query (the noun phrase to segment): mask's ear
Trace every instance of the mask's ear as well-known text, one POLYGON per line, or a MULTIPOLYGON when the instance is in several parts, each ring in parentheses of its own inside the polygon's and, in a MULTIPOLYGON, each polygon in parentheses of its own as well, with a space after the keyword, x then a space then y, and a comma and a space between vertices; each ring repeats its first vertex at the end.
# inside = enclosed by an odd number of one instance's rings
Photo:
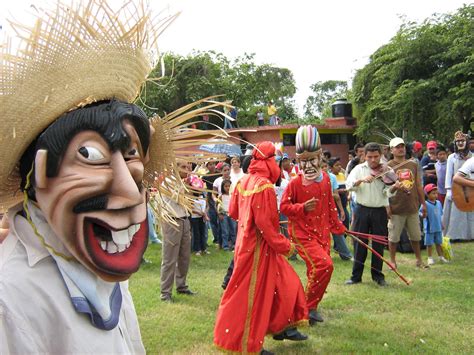
POLYGON ((47 180, 48 180, 46 175, 47 165, 47 150, 41 149, 37 151, 35 158, 35 179, 36 187, 39 188, 47 188, 47 180))

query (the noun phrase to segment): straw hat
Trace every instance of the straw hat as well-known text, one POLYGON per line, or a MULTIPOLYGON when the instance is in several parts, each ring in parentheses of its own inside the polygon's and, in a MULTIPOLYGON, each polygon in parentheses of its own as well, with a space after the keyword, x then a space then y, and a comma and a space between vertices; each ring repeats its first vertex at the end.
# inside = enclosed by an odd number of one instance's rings
MULTIPOLYGON (((160 19, 152 18, 149 9, 140 1, 127 3, 117 10, 112 9, 104 0, 85 0, 70 6, 60 2, 53 11, 42 11, 38 14, 35 25, 30 27, 17 23, 10 23, 20 39, 18 49, 13 53, 10 39, 0 49, 0 114, 2 122, 0 137, 0 211, 4 211, 23 198, 19 190, 20 182, 18 163, 25 150, 38 135, 64 113, 94 102, 113 98, 131 103, 139 97, 143 85, 154 66, 158 52, 157 40, 162 31, 175 19, 176 15, 160 19)), ((189 119, 222 104, 211 99, 199 101, 176 111, 164 118, 157 117, 151 120, 156 132, 150 145, 151 159, 146 168, 145 183, 149 185, 156 183, 156 177, 165 174, 169 177, 179 175, 176 163, 177 149, 207 141, 199 130, 183 130, 189 119), (195 109, 206 102, 208 107, 195 109)), ((179 178, 169 179, 160 185, 163 190, 183 185, 179 178)), ((217 136, 225 136, 224 132, 217 132, 217 136)), ((206 154, 201 154, 200 160, 206 159, 206 154)))

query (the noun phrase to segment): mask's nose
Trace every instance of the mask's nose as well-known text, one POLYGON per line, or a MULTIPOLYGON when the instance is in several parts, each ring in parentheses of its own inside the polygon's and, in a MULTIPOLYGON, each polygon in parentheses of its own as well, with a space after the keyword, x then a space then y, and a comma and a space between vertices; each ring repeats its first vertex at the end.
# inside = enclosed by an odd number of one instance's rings
POLYGON ((141 163, 135 162, 133 168, 133 173, 127 164, 121 152, 118 151, 113 153, 111 161, 111 166, 114 172, 114 176, 109 195, 107 206, 108 209, 118 209, 129 208, 144 203, 144 196, 140 191, 138 185, 142 180, 144 168, 141 163))

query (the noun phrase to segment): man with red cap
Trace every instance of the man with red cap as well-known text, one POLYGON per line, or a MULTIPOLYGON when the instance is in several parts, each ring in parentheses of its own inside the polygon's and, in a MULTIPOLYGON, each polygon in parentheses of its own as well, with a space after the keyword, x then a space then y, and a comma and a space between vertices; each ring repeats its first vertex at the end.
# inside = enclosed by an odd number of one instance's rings
POLYGON ((309 125, 298 128, 296 136, 296 154, 302 174, 291 180, 283 195, 279 210, 289 218, 289 233, 293 242, 295 242, 298 253, 306 263, 307 271, 306 299, 309 310, 309 320, 311 325, 324 320, 317 310, 319 304, 330 281, 333 270, 333 264, 330 255, 330 249, 331 233, 338 235, 344 234, 346 228, 338 218, 337 208, 333 198, 331 184, 328 174, 320 169, 321 150, 320 137, 316 128, 309 125))
POLYGON ((256 146, 247 174, 236 185, 231 198, 229 209, 229 216, 238 221, 239 226, 235 250, 233 274, 225 290, 218 310, 214 334, 214 343, 217 347, 233 352, 250 353, 267 352, 262 350, 265 335, 274 334, 274 340, 306 340, 307 336, 297 332, 296 325, 307 323, 307 311, 303 288, 298 276, 286 259, 295 250, 295 246, 279 232, 279 221, 274 184, 280 176, 280 170, 275 159, 275 146, 270 142, 262 142, 256 146))

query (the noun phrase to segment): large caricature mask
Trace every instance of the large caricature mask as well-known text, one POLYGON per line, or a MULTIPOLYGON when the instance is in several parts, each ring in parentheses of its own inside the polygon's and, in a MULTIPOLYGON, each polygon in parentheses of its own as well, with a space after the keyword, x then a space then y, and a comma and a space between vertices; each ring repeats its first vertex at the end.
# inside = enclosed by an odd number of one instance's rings
MULTIPOLYGON (((205 98, 178 110, 149 120, 156 131, 150 141, 151 131, 147 117, 133 102, 146 99, 146 86, 158 58, 158 37, 178 15, 156 15, 144 1, 130 1, 120 5, 102 0, 64 2, 59 0, 52 10, 39 9, 37 19, 33 25, 8 21, 19 38, 11 41, 12 46, 0 46, 0 105, 3 128, 0 132, 0 212, 4 212, 23 201, 32 212, 44 215, 48 223, 42 234, 58 238, 63 245, 45 245, 53 254, 69 261, 71 256, 91 271, 107 281, 125 280, 138 268, 147 243, 146 193, 141 183, 159 190, 154 207, 162 219, 173 222, 174 212, 161 197, 173 197, 191 211, 192 202, 176 167, 176 157, 183 156, 191 161, 201 162, 213 158, 213 153, 189 154, 201 133, 187 130, 191 118, 217 112, 215 108, 228 105, 219 102, 213 97, 205 98), (166 174, 175 178, 162 179, 166 174), (20 185, 26 194, 18 192, 20 185)), ((32 226, 36 223, 24 213, 32 226)), ((219 136, 209 131, 210 139, 219 136)))
POLYGON ((139 268, 142 257, 147 245, 148 235, 146 190, 142 186, 142 182, 150 137, 150 128, 145 114, 137 106, 117 101, 112 101, 76 110, 63 116, 46 130, 40 137, 36 146, 34 192, 39 207, 55 233, 72 255, 82 264, 91 271, 107 281, 118 281, 126 279, 139 268))
POLYGON ((321 175, 321 151, 313 153, 307 153, 307 152, 303 154, 298 157, 298 161, 299 167, 302 172, 303 176, 306 180, 314 180, 318 179, 321 175))
POLYGON ((298 163, 303 176, 306 180, 316 180, 320 178, 321 174, 321 169, 320 165, 322 152, 321 147, 319 133, 315 127, 309 125, 307 126, 301 126, 296 133, 296 154, 298 163))
POLYGON ((467 154, 468 146, 467 147, 468 140, 468 136, 463 133, 464 132, 458 131, 457 131, 454 136, 455 152, 466 152, 467 154))

